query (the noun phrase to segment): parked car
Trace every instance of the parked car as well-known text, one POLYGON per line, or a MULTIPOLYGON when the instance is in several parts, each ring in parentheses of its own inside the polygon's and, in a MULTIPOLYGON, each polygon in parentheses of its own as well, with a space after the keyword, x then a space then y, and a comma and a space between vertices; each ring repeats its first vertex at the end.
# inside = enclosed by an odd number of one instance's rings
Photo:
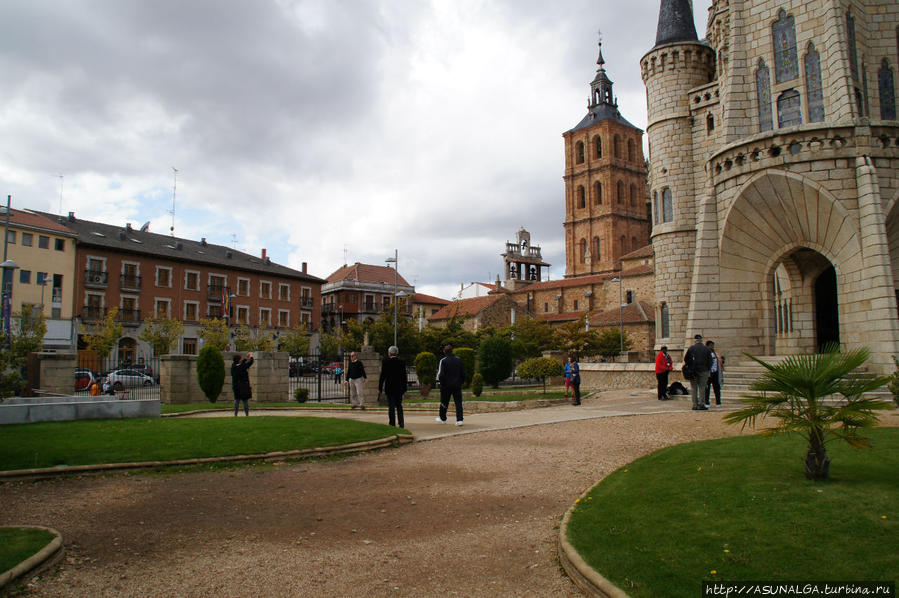
POLYGON ((126 364, 121 364, 114 369, 119 370, 133 370, 155 379, 152 369, 148 364, 134 364, 124 363, 126 364))
POLYGON ((93 382, 99 378, 98 374, 87 368, 76 368, 74 372, 74 391, 87 390, 93 382))
POLYGON ((130 369, 122 369, 111 372, 106 377, 114 390, 119 391, 129 387, 146 386, 150 386, 155 384, 155 380, 151 377, 136 370, 130 369))
POLYGON ((321 372, 324 374, 328 374, 333 375, 335 370, 339 367, 342 367, 341 363, 335 362, 326 364, 321 367, 321 372))

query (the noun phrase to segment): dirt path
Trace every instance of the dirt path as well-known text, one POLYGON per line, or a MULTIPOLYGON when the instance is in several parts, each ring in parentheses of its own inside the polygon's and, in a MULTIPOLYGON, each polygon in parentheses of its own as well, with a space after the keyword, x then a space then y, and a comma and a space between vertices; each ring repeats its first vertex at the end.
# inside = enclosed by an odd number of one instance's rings
POLYGON ((643 454, 666 445, 739 433, 739 428, 722 425, 720 414, 688 412, 585 420, 449 437, 337 461, 291 463, 213 473, 125 474, 0 485, 0 525, 39 523, 59 529, 65 539, 66 555, 61 565, 29 583, 28 595, 39 596, 414 596, 574 596, 580 593, 561 571, 557 556, 557 527, 562 516, 578 495, 609 472, 643 454))

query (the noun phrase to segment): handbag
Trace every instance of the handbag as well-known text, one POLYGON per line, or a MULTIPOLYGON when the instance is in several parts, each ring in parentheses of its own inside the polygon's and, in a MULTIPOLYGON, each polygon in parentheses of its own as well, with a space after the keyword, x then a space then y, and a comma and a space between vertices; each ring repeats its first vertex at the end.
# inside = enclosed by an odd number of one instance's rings
POLYGON ((692 380, 694 377, 694 371, 691 365, 685 363, 682 368, 682 372, 683 376, 686 380, 692 380))

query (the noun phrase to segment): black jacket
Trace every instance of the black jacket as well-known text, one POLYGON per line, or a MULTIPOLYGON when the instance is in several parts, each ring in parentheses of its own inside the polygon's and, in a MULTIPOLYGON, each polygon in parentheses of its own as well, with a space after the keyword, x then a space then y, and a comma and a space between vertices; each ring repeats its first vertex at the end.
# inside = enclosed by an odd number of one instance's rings
POLYGON ((394 397, 402 396, 407 390, 407 379, 405 361, 395 357, 383 359, 378 387, 379 393, 383 391, 389 396, 394 397))
POLYGON ((438 367, 438 380, 442 388, 461 388, 464 381, 464 367, 462 359, 452 354, 449 354, 442 358, 438 367))
POLYGON ((253 397, 249 380, 248 370, 254 362, 252 356, 249 360, 245 359, 237 364, 232 364, 231 370, 232 382, 232 388, 235 399, 247 400, 253 397))
POLYGON ((684 363, 692 368, 693 372, 706 372, 710 371, 712 363, 712 354, 710 349, 704 344, 700 342, 689 347, 684 356, 684 363))
POLYGON ((346 374, 347 380, 360 378, 367 379, 365 369, 363 363, 358 359, 355 361, 350 361, 347 367, 346 374))

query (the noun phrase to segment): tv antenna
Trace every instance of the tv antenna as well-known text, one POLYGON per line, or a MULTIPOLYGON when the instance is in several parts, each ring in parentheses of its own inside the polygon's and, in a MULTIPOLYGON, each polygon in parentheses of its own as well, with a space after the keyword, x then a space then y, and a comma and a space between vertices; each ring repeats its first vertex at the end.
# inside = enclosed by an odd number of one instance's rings
POLYGON ((59 197, 58 214, 61 218, 62 212, 62 202, 63 190, 64 174, 58 174, 59 182, 59 197))
POLYGON ((347 257, 348 251, 347 246, 348 245, 344 244, 343 252, 344 256, 344 260, 343 261, 344 265, 347 265, 347 257))
POLYGON ((172 223, 170 229, 171 235, 174 236, 175 214, 176 197, 177 177, 178 169, 172 166, 173 174, 173 185, 172 208, 170 212, 172 219, 172 223))

